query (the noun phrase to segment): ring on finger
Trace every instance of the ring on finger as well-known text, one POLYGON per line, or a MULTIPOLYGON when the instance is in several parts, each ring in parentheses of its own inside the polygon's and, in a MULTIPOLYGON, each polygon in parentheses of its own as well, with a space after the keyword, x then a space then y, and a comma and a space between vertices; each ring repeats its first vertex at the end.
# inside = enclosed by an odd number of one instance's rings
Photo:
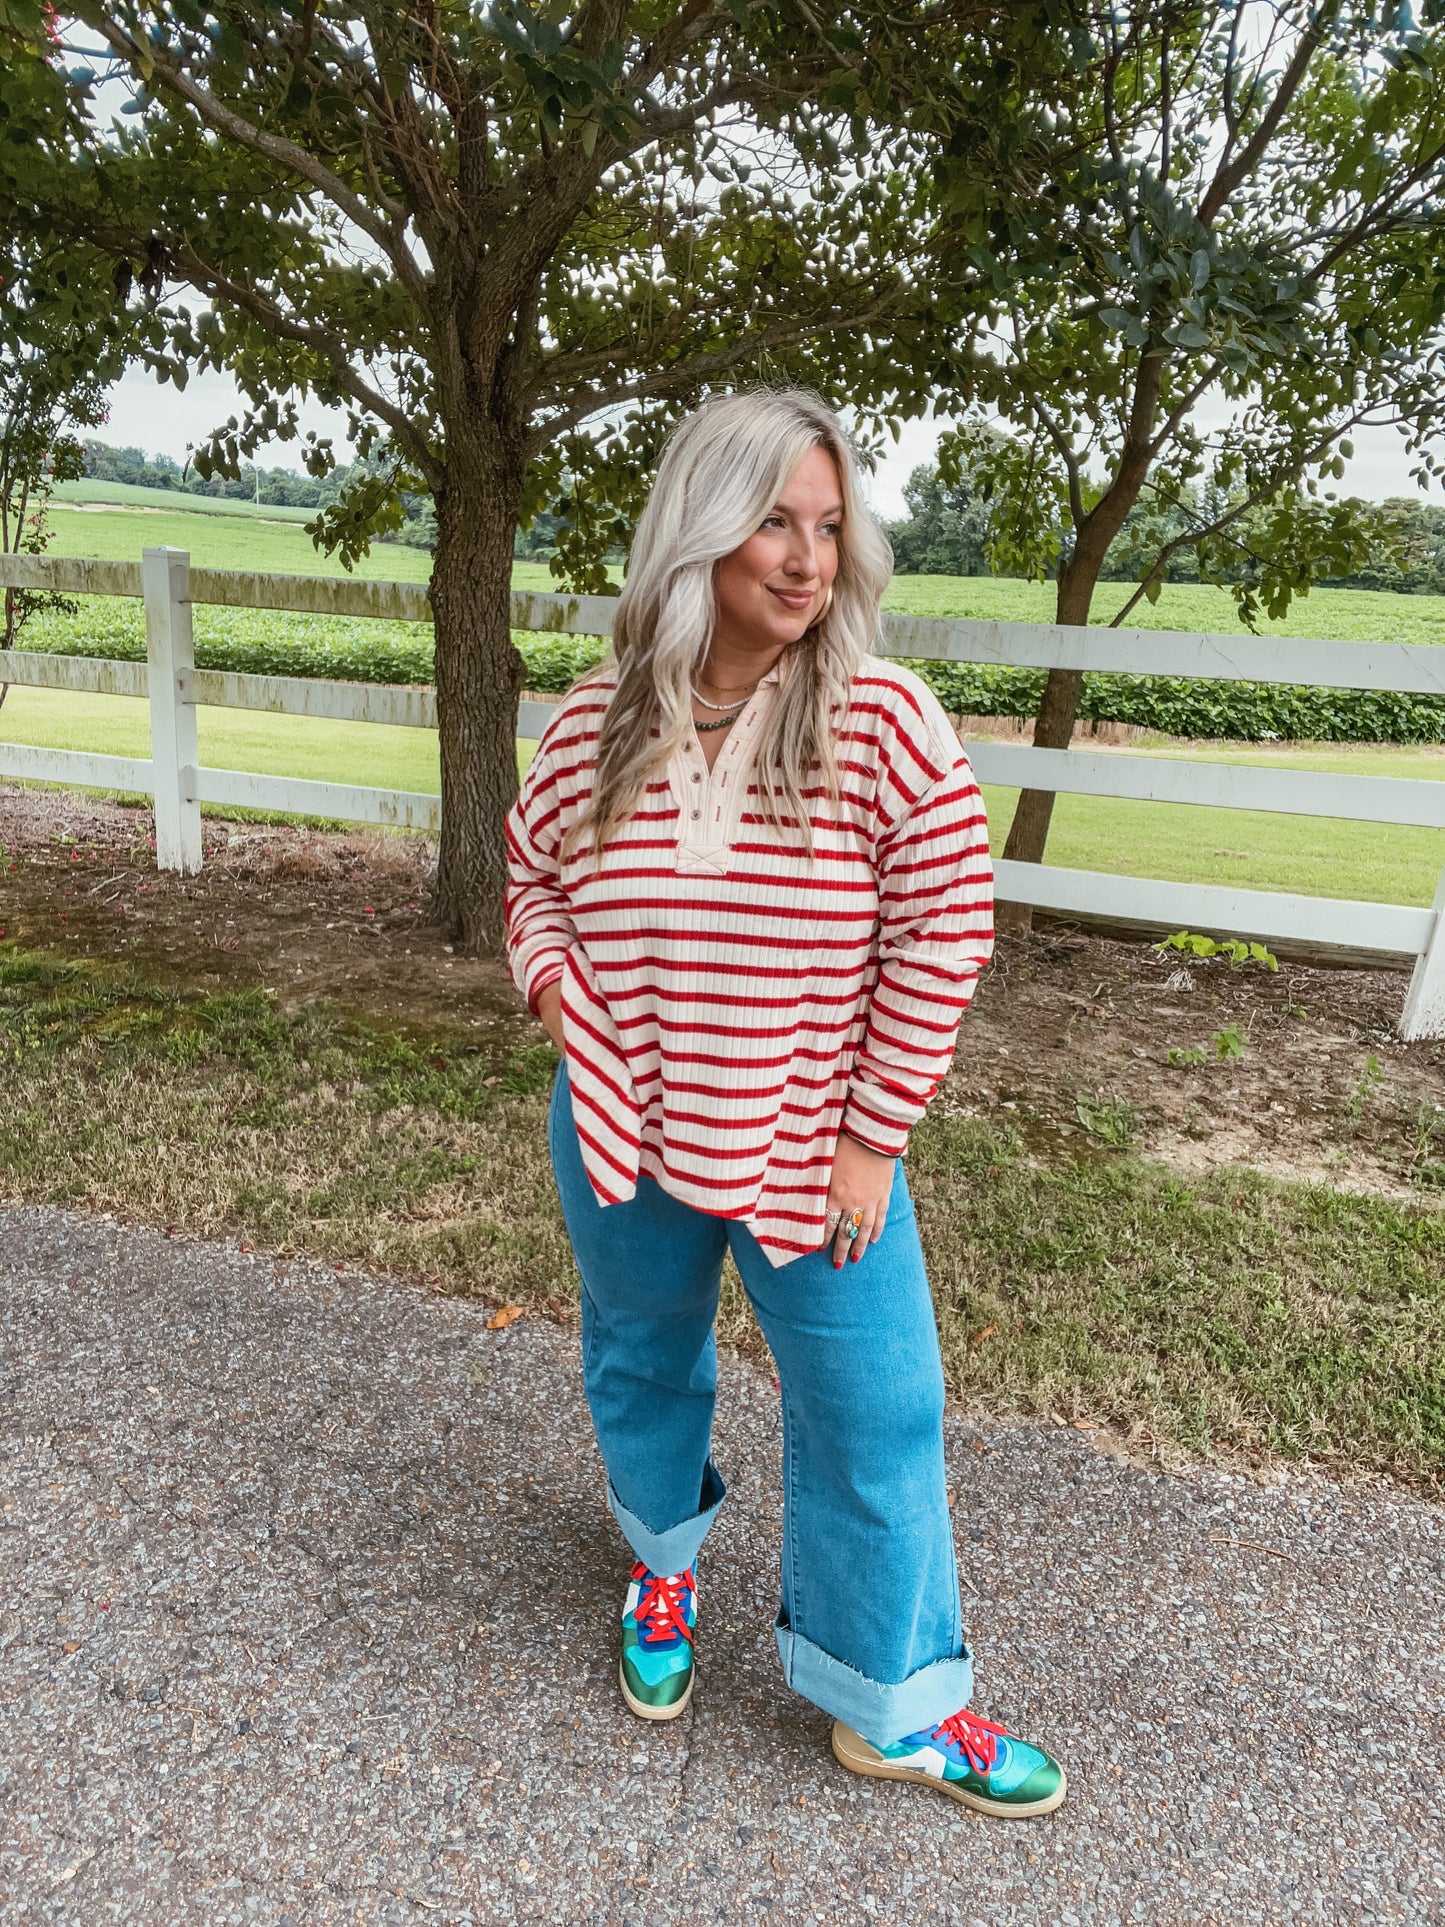
POLYGON ((830 1227, 836 1227, 841 1221, 843 1214, 840 1210, 831 1210, 826 1212, 825 1216, 826 1220, 830 1227))
POLYGON ((850 1242, 858 1237, 863 1221, 863 1214, 861 1209, 855 1209, 848 1220, 844 1233, 850 1242))

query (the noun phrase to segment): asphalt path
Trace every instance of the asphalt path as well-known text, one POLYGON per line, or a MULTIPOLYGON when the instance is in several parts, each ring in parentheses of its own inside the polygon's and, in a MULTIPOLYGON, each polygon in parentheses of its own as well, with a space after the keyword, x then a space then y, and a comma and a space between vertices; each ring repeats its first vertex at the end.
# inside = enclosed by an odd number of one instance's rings
POLYGON ((983 1709, 1048 1743, 1068 1765, 1073 1797, 1054 1817, 991 1824, 921 1790, 854 1779, 831 1761, 826 1718, 781 1685, 772 1633, 780 1530, 778 1397, 768 1375, 737 1362, 725 1368, 717 1452, 732 1492, 700 1567, 699 1683, 690 1712, 669 1727, 639 1724, 619 1704, 615 1626, 629 1557, 605 1510, 571 1334, 538 1321, 489 1332, 485 1308, 360 1275, 34 1207, 0 1211, 0 1921, 34 1923, 405 1923, 944 1922, 973 1927, 1445 1920, 1444 1518, 1411 1494, 1295 1476, 1266 1485, 1214 1471, 1171 1477, 1105 1454, 1096 1439, 1054 1426, 949 1424, 955 1514, 983 1709))

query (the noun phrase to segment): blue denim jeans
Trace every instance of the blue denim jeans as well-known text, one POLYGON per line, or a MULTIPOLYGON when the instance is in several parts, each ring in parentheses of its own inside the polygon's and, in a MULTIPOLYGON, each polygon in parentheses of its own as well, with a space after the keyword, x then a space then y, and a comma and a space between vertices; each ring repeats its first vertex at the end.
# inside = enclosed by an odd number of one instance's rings
POLYGON ((777 1639, 790 1687, 880 1746, 940 1721, 970 1701, 973 1660, 963 1640, 942 1437, 944 1390, 936 1327, 913 1208, 901 1162, 897 1165, 884 1233, 860 1261, 834 1269, 829 1246, 775 1268, 744 1225, 691 1208, 642 1175, 634 1200, 601 1207, 582 1166, 564 1063, 551 1094, 549 1141, 564 1217, 582 1278, 582 1341, 586 1393, 608 1478, 610 1507, 634 1553, 654 1571, 673 1573, 693 1563, 726 1492, 709 1452, 716 1388, 715 1320, 724 1255, 730 1248, 780 1374, 784 1433, 784 1541, 777 1639))

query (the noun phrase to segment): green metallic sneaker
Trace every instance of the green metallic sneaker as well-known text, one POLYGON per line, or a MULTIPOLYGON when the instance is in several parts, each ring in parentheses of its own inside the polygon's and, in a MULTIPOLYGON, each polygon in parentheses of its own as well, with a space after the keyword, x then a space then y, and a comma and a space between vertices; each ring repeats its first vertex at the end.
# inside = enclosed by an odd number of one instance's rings
POLYGON ((653 1574, 642 1561, 634 1564, 622 1616, 623 1638, 619 1671, 622 1694, 631 1711, 643 1718, 661 1721, 678 1717, 688 1705, 694 1682, 694 1629, 696 1617, 696 1568, 668 1576, 653 1574))
POLYGON ((1063 1769, 1044 1752, 1007 1733, 1006 1729, 963 1709, 935 1727, 917 1732, 879 1749, 839 1720, 832 1728, 832 1747, 837 1760, 850 1770, 874 1777, 918 1783, 940 1791, 977 1812, 1004 1818, 1031 1817, 1052 1811, 1064 1801, 1067 1784, 1063 1769))

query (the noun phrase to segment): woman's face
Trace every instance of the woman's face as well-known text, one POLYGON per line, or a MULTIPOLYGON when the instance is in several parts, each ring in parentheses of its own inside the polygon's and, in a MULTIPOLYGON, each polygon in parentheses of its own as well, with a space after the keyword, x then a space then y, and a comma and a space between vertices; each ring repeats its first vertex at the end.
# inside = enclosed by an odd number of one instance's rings
POLYGON ((740 652, 775 652, 800 638, 819 614, 837 572, 844 500, 836 463, 826 448, 812 448, 791 476, 755 533, 715 565, 714 580, 717 615, 714 641, 740 652))

